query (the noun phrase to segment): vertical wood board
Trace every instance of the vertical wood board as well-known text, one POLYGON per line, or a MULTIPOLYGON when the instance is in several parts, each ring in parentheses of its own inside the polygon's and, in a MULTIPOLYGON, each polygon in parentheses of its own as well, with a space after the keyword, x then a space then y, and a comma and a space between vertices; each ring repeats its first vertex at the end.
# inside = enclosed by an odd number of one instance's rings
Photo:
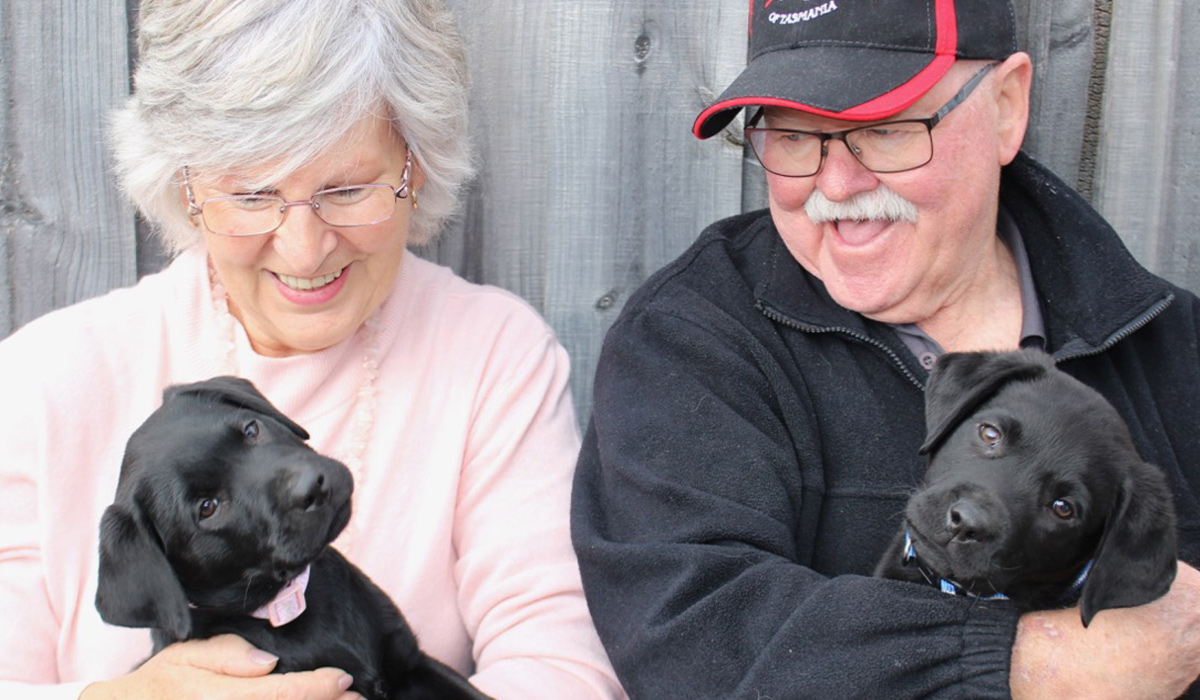
POLYGON ((3 139, 0 169, 0 278, 6 291, 1 332, 6 333, 44 312, 136 281, 135 241, 132 236, 132 208, 119 196, 111 180, 103 133, 104 116, 126 95, 128 87, 127 28, 124 3, 81 4, 57 0, 9 0, 0 11, 0 34, 3 38, 0 87, 3 139))

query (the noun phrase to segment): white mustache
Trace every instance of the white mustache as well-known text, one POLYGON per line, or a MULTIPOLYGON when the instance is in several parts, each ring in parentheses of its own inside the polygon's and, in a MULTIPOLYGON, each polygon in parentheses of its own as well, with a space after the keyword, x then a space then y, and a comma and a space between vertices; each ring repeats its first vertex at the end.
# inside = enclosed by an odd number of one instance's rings
POLYGON ((847 201, 835 202, 826 198, 820 190, 815 189, 805 203, 805 210, 810 220, 816 224, 839 220, 867 221, 872 220, 900 221, 911 224, 916 223, 918 216, 917 206, 880 183, 876 189, 855 195, 847 201))

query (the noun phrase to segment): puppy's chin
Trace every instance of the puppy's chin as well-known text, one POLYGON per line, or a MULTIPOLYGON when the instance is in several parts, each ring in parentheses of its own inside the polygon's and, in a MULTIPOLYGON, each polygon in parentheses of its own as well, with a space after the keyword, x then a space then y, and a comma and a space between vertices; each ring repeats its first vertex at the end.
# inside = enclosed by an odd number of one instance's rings
MULTIPOLYGON (((274 572, 279 570, 273 562, 262 562, 262 565, 244 570, 242 580, 224 585, 196 590, 185 587, 185 593, 191 607, 200 612, 224 615, 242 615, 258 609, 277 595, 290 578, 280 581, 276 579, 274 572)), ((296 572, 303 571, 302 566, 296 572)))
POLYGON ((920 566, 927 575, 956 583, 965 590, 976 595, 987 596, 1002 592, 1011 579, 1004 573, 1012 568, 1001 561, 1000 553, 994 543, 984 542, 964 542, 951 541, 943 543, 922 534, 919 528, 910 523, 908 527, 916 557, 915 565, 920 566))

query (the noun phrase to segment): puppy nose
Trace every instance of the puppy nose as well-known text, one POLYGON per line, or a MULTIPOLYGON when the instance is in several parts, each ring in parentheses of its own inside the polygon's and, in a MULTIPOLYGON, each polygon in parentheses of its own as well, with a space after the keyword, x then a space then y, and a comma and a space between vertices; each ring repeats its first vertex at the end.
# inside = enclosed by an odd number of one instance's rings
POLYGON ((953 539, 962 542, 970 542, 982 539, 989 531, 989 527, 985 513, 974 501, 967 499, 960 499, 951 505, 947 512, 946 524, 948 529, 953 535, 953 539))
POLYGON ((292 509, 306 511, 324 504, 329 499, 330 491, 327 477, 323 470, 315 467, 306 467, 301 469, 292 486, 290 496, 292 509))

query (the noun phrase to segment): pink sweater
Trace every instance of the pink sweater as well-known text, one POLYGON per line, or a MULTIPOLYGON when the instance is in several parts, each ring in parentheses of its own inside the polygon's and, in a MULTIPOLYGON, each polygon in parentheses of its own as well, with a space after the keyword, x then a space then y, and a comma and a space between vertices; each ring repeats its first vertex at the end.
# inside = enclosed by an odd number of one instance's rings
MULTIPOLYGON (((527 304, 505 291, 468 283, 447 270, 407 253, 395 289, 380 311, 378 401, 355 492, 354 516, 338 546, 396 601, 428 652, 468 675, 484 691, 499 699, 622 697, 587 610, 569 537, 568 496, 579 439, 567 385, 569 360, 550 329, 527 304)), ((0 636, 0 698, 75 698, 88 681, 124 674, 150 653, 149 633, 105 625, 95 610, 98 522, 114 495, 125 439, 160 402, 163 387, 225 373, 230 356, 229 333, 213 306, 203 253, 195 249, 180 256, 168 269, 131 287, 48 314, 0 343, 0 385, 4 392, 0 431, 0 636)), ((315 355, 276 359, 256 355, 238 325, 233 342, 237 366, 274 404, 306 428, 317 451, 342 459, 351 452, 353 416, 365 352, 360 334, 315 355)))

